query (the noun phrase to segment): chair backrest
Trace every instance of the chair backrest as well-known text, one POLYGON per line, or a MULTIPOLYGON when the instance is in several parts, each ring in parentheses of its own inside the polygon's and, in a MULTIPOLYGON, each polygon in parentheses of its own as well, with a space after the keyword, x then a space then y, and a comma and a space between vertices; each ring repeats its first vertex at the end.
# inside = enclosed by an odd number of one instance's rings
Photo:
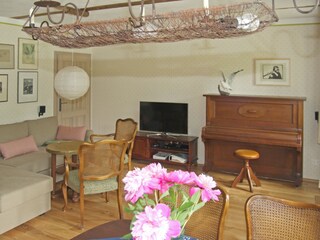
MULTIPOLYGON (((223 238, 224 223, 229 205, 229 196, 225 189, 217 185, 216 189, 221 191, 221 195, 219 195, 219 201, 211 201, 207 202, 202 208, 193 213, 186 225, 184 234, 200 240, 222 240, 223 238)), ((186 185, 181 185, 180 190, 185 192, 189 194, 190 187, 186 185)), ((162 198, 161 202, 171 206, 172 208, 172 202, 166 200, 166 198, 162 198)), ((178 204, 183 199, 178 199, 178 204)))
POLYGON ((219 195, 219 201, 215 202, 211 201, 207 202, 204 206, 193 214, 190 219, 186 224, 185 233, 186 235, 191 236, 200 240, 223 240, 223 235, 224 225, 227 212, 229 205, 229 196, 225 189, 219 186, 214 189, 218 189, 221 191, 221 195, 219 195))
POLYGON ((247 240, 282 240, 286 239, 295 240, 302 240, 306 239, 311 240, 320 240, 320 205, 299 202, 287 200, 265 195, 253 195, 246 201, 245 209, 247 228, 247 240))
POLYGON ((137 122, 130 118, 126 118, 128 119, 118 119, 116 122, 116 127, 114 139, 117 140, 124 140, 128 141, 133 140, 136 134, 137 130, 137 122))
POLYGON ((125 152, 128 145, 127 141, 109 140, 103 140, 93 143, 84 143, 80 146, 78 155, 79 157, 79 176, 80 180, 101 180, 120 175, 123 169, 125 152))
POLYGON ((129 170, 131 170, 131 164, 132 152, 133 150, 135 137, 138 129, 138 123, 133 120, 134 119, 128 118, 126 119, 118 119, 116 122, 116 129, 114 137, 114 139, 119 140, 124 140, 128 141, 128 146, 127 150, 128 158, 129 170))

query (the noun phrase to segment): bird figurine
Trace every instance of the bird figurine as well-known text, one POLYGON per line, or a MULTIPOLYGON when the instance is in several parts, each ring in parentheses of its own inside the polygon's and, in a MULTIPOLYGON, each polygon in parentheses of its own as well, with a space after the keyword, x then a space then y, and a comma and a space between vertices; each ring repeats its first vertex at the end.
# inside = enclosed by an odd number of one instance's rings
POLYGON ((231 91, 232 91, 232 87, 231 86, 234 78, 236 74, 244 70, 245 69, 241 69, 239 70, 234 72, 230 74, 230 75, 227 79, 225 76, 223 72, 221 70, 221 72, 223 78, 218 86, 219 93, 222 95, 230 95, 231 91))

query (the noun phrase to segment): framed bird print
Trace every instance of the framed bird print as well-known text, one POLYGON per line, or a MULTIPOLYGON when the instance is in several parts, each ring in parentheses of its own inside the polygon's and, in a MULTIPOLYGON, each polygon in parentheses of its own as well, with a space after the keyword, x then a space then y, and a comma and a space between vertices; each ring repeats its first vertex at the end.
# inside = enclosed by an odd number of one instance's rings
POLYGON ((290 85, 289 70, 290 60, 288 59, 255 59, 255 84, 258 85, 280 86, 288 86, 290 85))
POLYGON ((18 50, 19 54, 18 63, 18 68, 21 69, 38 69, 38 41, 30 39, 19 38, 18 41, 18 50))
POLYGON ((18 103, 37 102, 38 100, 38 74, 37 72, 29 71, 19 71, 18 74, 18 96, 17 101, 18 103))

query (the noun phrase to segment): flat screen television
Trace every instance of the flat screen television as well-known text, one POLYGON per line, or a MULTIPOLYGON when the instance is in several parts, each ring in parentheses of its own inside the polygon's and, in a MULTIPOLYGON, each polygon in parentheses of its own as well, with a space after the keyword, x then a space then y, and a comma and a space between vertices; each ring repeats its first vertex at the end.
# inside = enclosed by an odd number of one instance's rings
POLYGON ((141 131, 146 131, 157 132, 167 134, 167 133, 178 134, 188 134, 188 103, 180 103, 158 102, 150 102, 140 101, 140 118, 139 125, 141 131))

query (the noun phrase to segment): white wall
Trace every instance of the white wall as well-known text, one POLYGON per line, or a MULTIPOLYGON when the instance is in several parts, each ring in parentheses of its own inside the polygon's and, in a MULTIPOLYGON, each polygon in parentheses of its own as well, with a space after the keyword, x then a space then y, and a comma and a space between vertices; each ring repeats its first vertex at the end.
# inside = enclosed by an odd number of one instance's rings
POLYGON ((15 61, 15 69, 0 69, 0 74, 8 74, 8 102, 0 102, 0 124, 12 123, 22 121, 28 119, 34 119, 38 118, 38 109, 40 105, 46 105, 46 112, 42 117, 53 116, 53 46, 39 41, 39 65, 37 70, 24 70, 18 69, 18 38, 25 38, 30 39, 30 37, 21 30, 21 26, 18 22, 13 24, 7 19, 1 18, 0 21, 0 29, 1 33, 0 44, 9 44, 14 45, 15 61), (17 104, 17 94, 18 72, 21 71, 34 71, 38 72, 38 102, 22 103, 17 104))
POLYGON ((22 31, 22 26, 25 22, 2 17, 0 17, 0 29, 1 33, 0 44, 9 44, 14 45, 15 57, 15 65, 14 69, 0 69, 0 74, 8 74, 8 102, 0 102, 0 124, 5 124, 23 121, 29 119, 35 119, 39 118, 38 111, 40 105, 46 105, 46 113, 42 117, 48 117, 54 115, 54 106, 53 99, 54 91, 53 87, 54 83, 54 52, 57 51, 91 53, 91 49, 68 49, 57 47, 42 41, 38 41, 38 54, 39 52, 38 60, 39 62, 37 70, 23 70, 18 68, 18 39, 20 38, 31 39, 31 37, 22 31), (38 100, 35 102, 21 103, 17 103, 17 92, 18 72, 22 71, 34 71, 38 72, 38 100))
POLYGON ((320 147, 317 143, 317 123, 314 119, 314 112, 320 110, 320 84, 318 78, 320 74, 319 64, 320 60, 319 45, 320 25, 307 25, 275 26, 269 28, 262 32, 245 37, 219 40, 196 40, 173 43, 126 44, 93 49, 92 119, 93 129, 98 132, 114 132, 114 124, 116 119, 122 117, 131 117, 139 121, 139 101, 189 102, 189 135, 199 136, 199 162, 204 163, 204 146, 201 140, 201 129, 205 124, 205 100, 202 94, 209 93, 218 93, 217 87, 221 78, 220 71, 227 73, 244 68, 244 72, 239 73, 234 81, 232 94, 253 95, 298 96, 306 97, 304 116, 304 178, 320 179, 320 147), (289 58, 291 67, 290 86, 254 86, 254 58, 289 58))

